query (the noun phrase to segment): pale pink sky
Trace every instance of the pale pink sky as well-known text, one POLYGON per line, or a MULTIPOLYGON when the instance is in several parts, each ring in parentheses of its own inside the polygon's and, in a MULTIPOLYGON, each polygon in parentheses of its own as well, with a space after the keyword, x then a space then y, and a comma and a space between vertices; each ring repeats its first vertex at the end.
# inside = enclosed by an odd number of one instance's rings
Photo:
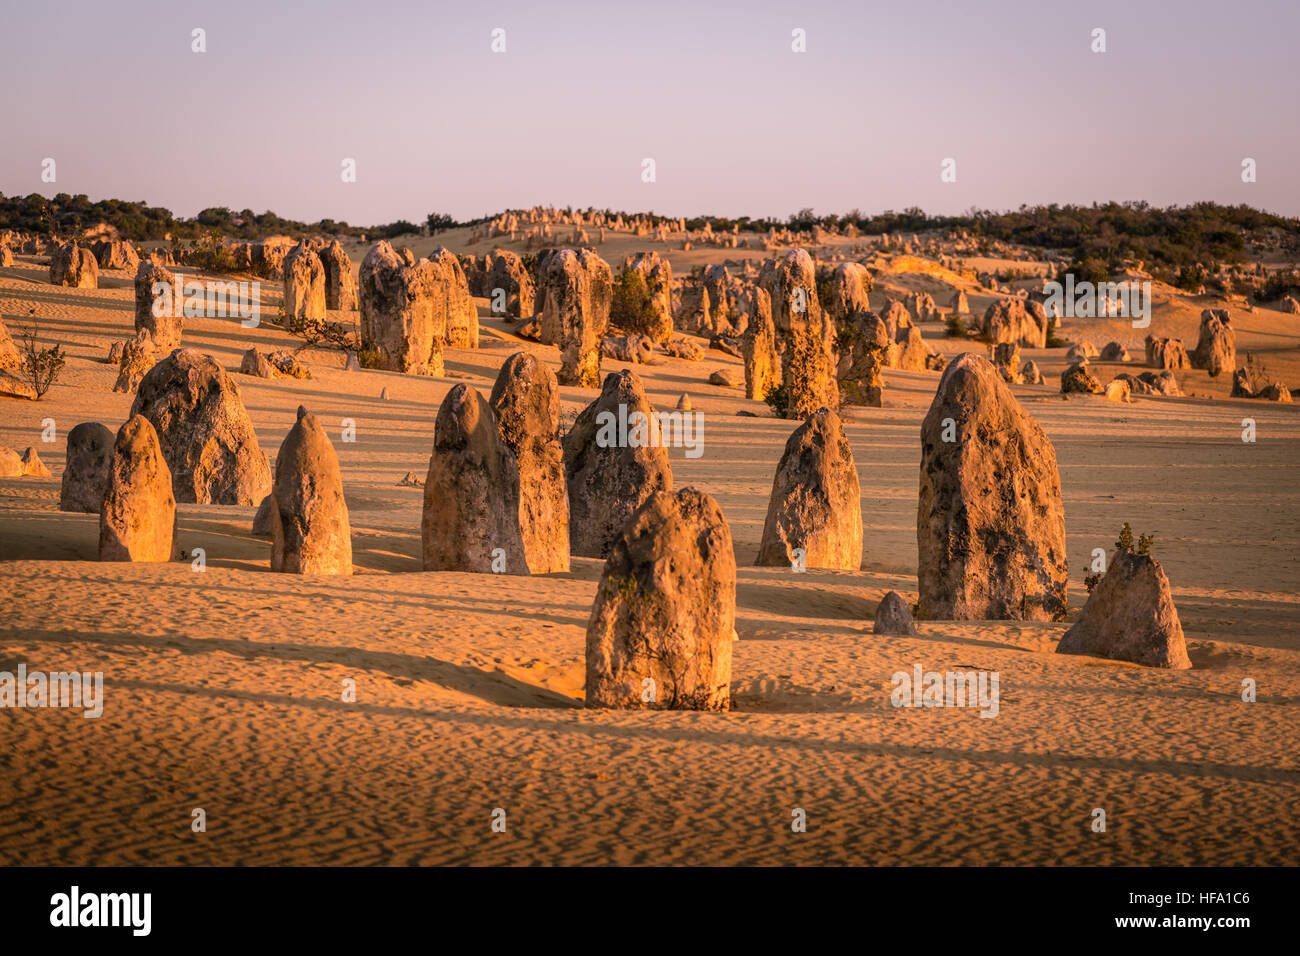
POLYGON ((1211 200, 1300 215, 1300 70, 1296 62, 1300 4, 1294 0, 1119 2, 900 0, 892 2, 441 2, 68 1, 11 5, 1 20, 0 193, 68 193, 146 201, 187 217, 210 204, 367 225, 442 211, 463 219, 537 203, 655 211, 673 215, 784 216, 808 205, 822 213, 918 206, 935 213, 1036 204, 1140 199, 1159 205, 1211 200), (40 182, 43 158, 57 160, 57 183, 40 182), (940 182, 940 162, 957 160, 957 183, 940 182), (1106 29, 1107 53, 1090 52, 1093 28, 1106 29), (339 179, 344 157, 357 160, 357 183, 339 179), (1257 160, 1257 183, 1240 181, 1244 157, 1257 160), (207 53, 191 53, 191 30, 206 30, 207 53), (491 30, 505 29, 507 52, 491 53, 491 30), (644 157, 656 160, 657 182, 640 181, 644 157), (790 50, 794 28, 806 30, 807 53, 790 50))

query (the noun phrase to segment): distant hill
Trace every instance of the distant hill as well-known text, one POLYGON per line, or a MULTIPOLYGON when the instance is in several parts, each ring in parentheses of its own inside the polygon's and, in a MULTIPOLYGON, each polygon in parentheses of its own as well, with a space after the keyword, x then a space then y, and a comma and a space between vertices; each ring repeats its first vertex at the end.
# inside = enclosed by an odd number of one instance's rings
MULTIPOLYGON (((866 216, 856 209, 846 214, 816 215, 810 208, 791 215, 785 220, 702 216, 685 219, 686 228, 696 230, 709 223, 715 231, 765 232, 777 226, 841 228, 851 224, 865 234, 963 231, 978 240, 999 240, 1058 252, 1073 258, 1072 271, 1098 279, 1123 270, 1125 261, 1142 260, 1150 270, 1188 288, 1200 283, 1205 270, 1222 263, 1241 264, 1249 254, 1248 244, 1300 261, 1300 219, 1276 215, 1250 207, 1200 203, 1179 207, 1154 208, 1141 201, 1109 204, 1034 206, 1006 212, 975 210, 956 216, 930 216, 918 207, 866 216)), ((218 235, 248 240, 274 235, 302 236, 312 234, 379 239, 487 222, 488 217, 461 223, 444 214, 430 213, 421 225, 406 221, 361 227, 327 218, 313 224, 285 219, 272 212, 234 211, 226 207, 207 208, 191 219, 177 218, 168 209, 112 198, 93 202, 86 196, 61 193, 49 199, 34 193, 25 197, 0 197, 0 228, 46 235, 76 235, 106 224, 125 238, 136 240, 190 239, 218 235)), ((671 221, 670 217, 641 213, 655 223, 671 221)), ((603 210, 607 214, 632 218, 632 213, 603 210)))

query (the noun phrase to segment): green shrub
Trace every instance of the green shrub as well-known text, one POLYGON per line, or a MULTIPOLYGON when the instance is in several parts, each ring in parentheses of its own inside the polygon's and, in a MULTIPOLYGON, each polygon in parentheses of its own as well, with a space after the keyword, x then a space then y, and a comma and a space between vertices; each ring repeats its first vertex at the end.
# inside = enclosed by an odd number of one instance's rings
POLYGON ((791 406, 790 393, 784 384, 777 384, 770 388, 764 396, 764 400, 778 417, 783 418, 787 417, 787 412, 791 406))
MULTIPOLYGON (((538 258, 536 254, 532 253, 528 253, 521 257, 522 264, 532 280, 535 289, 537 287, 539 279, 538 272, 538 258)), ((537 302, 540 308, 541 303, 537 302)))
POLYGON ((1293 269, 1287 270, 1280 270, 1269 275, 1265 279, 1262 287, 1255 296, 1257 301, 1265 302, 1279 299, 1285 295, 1300 296, 1300 270, 1293 269))
POLYGON ((1178 269, 1174 284, 1183 291, 1194 292, 1206 283, 1206 270, 1198 263, 1193 263, 1178 269))
POLYGON ((610 314, 610 324, 626 332, 641 334, 649 334, 653 332, 657 323, 658 314, 656 306, 647 286, 644 275, 638 269, 627 269, 614 280, 610 314))
POLYGON ((1058 333, 1056 319, 1053 317, 1048 319, 1048 328, 1046 336, 1046 348, 1064 348, 1069 344, 1068 341, 1060 337, 1058 333))
POLYGON ((815 286, 819 304, 823 310, 829 310, 832 303, 832 287, 833 269, 828 266, 818 266, 815 271, 815 286))
MULTIPOLYGON (((1149 555, 1151 547, 1154 542, 1154 535, 1143 534, 1139 536, 1135 547, 1131 525, 1126 522, 1122 525, 1115 547, 1116 552, 1125 551, 1135 553, 1142 556, 1149 555)), ((1101 573, 1094 573, 1085 577, 1084 583, 1087 590, 1090 594, 1103 576, 1101 573)))

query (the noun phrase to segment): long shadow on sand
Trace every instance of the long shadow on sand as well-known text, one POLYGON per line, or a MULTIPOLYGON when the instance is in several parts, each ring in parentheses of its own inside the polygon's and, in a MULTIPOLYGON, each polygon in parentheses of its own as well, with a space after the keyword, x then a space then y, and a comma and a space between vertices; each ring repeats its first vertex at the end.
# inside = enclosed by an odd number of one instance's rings
MULTIPOLYGON (((714 747, 761 748, 766 752, 777 749, 821 753, 838 753, 894 759, 925 758, 949 762, 1011 768, 1027 766, 1058 771, 1063 767, 1111 772, 1278 784, 1300 786, 1300 770, 1172 760, 1138 759, 1065 754, 962 749, 953 747, 905 746, 882 742, 858 742, 740 732, 726 728, 746 721, 744 714, 698 714, 700 726, 685 727, 668 725, 679 715, 660 712, 619 713, 617 718, 641 721, 637 723, 596 722, 585 709, 568 719, 546 719, 534 714, 526 716, 357 704, 215 688, 202 688, 126 680, 106 681, 107 685, 147 691, 183 694, 310 708, 320 711, 362 711, 374 715, 511 728, 532 736, 540 733, 573 734, 630 742, 647 739, 657 745, 674 742, 704 744, 714 747)), ((563 697, 565 708, 579 710, 575 703, 563 697)), ((480 680, 484 672, 473 672, 480 680)))
MULTIPOLYGON (((454 664, 434 658, 379 651, 368 651, 342 646, 270 643, 224 638, 188 638, 175 635, 157 639, 149 639, 125 633, 26 630, 22 631, 0 631, 0 640, 45 641, 52 643, 92 643, 107 647, 172 648, 191 655, 225 653, 248 660, 267 659, 310 664, 331 663, 366 671, 377 671, 397 680, 424 680, 502 707, 570 707, 581 706, 564 695, 516 679, 502 673, 454 664)), ((132 684, 128 681, 118 681, 109 676, 105 684, 132 684)))

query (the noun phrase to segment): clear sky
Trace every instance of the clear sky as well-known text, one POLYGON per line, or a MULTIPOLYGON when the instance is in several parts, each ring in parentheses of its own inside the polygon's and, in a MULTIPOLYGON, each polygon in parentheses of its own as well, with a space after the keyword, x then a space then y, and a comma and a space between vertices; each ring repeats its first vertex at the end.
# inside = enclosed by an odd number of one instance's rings
POLYGON ((215 204, 313 222, 325 216, 364 226, 441 211, 463 219, 536 203, 654 211, 670 215, 785 216, 806 206, 823 213, 920 207, 938 213, 1045 203, 1143 199, 1159 206, 1214 199, 1300 216, 1300 0, 895 0, 891 2, 644 0, 489 2, 162 0, 6 2, 0 18, 0 193, 69 193, 147 201, 186 217, 215 204), (357 182, 340 181, 343 158, 356 159, 357 182), (940 182, 943 159, 956 159, 957 182, 940 182), (1241 161, 1257 161, 1257 183, 1241 182, 1241 161), (191 52, 194 28, 206 30, 207 53, 191 52), (40 181, 45 157, 56 160, 57 182, 40 181), (491 52, 493 28, 505 29, 506 53, 491 52), (1090 51, 1096 27, 1105 28, 1107 53, 1090 51), (655 159, 656 182, 642 183, 642 159, 655 159), (806 32, 806 53, 790 49, 795 28, 806 32))

